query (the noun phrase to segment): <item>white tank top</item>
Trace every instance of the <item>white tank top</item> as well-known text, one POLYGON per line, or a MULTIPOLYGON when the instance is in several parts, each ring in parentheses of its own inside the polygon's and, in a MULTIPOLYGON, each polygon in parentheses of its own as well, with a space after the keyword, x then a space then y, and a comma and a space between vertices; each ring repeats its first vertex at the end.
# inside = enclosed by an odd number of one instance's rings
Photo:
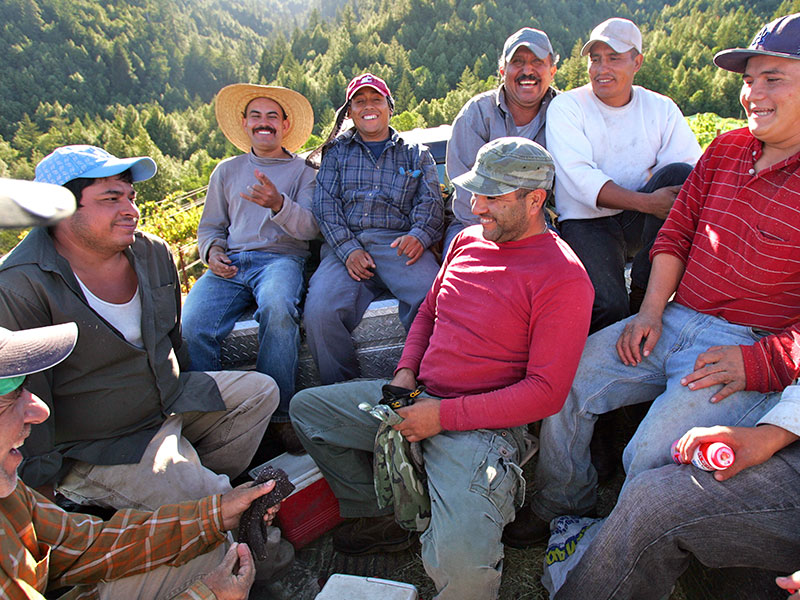
POLYGON ((138 284, 135 293, 131 300, 122 304, 109 303, 99 298, 92 293, 76 274, 75 276, 85 295, 90 306, 121 333, 129 343, 139 348, 144 348, 141 332, 141 321, 142 309, 138 284))

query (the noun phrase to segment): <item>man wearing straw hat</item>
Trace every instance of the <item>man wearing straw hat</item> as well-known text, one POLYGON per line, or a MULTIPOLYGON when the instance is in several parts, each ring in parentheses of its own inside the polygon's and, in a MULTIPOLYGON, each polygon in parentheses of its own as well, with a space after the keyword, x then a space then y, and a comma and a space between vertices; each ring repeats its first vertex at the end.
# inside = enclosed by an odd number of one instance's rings
POLYGON ((188 344, 193 369, 207 371, 221 370, 220 345, 236 322, 251 305, 256 304, 255 317, 259 324, 259 349, 255 369, 274 378, 280 390, 280 402, 270 429, 289 452, 303 451, 289 423, 288 404, 295 390, 299 340, 299 304, 304 285, 303 270, 308 251, 308 240, 315 238, 319 232, 311 207, 316 172, 294 153, 308 140, 313 124, 313 111, 307 99, 297 92, 281 87, 234 83, 222 89, 216 98, 216 114, 219 125, 228 140, 245 153, 222 161, 211 175, 207 197, 197 234, 200 257, 208 266, 208 271, 196 282, 185 301, 183 317, 184 336, 188 344))

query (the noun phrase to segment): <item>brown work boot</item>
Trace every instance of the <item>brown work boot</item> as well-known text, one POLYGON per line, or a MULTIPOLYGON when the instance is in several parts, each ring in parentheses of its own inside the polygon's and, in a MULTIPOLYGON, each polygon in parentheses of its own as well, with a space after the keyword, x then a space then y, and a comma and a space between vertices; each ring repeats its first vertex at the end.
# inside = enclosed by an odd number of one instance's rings
POLYGON ((336 551, 346 554, 357 555, 379 552, 391 553, 404 550, 411 546, 414 540, 415 534, 400 527, 395 520, 394 514, 384 516, 350 519, 333 532, 333 546, 336 551))

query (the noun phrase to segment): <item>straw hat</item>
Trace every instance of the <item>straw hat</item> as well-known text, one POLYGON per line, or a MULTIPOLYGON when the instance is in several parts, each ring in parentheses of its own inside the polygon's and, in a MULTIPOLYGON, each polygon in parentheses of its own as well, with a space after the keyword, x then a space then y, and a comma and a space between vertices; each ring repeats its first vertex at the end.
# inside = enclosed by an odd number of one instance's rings
POLYGON ((292 152, 302 147, 311 134, 314 120, 313 110, 307 99, 300 93, 283 87, 248 84, 232 84, 221 89, 216 98, 216 115, 219 126, 227 139, 243 152, 249 152, 251 147, 250 139, 242 126, 242 115, 248 103, 254 99, 263 97, 277 102, 286 113, 290 126, 283 138, 283 147, 292 152))

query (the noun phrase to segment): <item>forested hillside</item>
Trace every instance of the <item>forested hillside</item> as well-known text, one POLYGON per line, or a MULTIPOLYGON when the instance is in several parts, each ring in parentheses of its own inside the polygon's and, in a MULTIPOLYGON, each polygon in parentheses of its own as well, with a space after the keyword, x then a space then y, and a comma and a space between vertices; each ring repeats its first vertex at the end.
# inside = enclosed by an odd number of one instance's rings
POLYGON ((592 26, 614 14, 634 19, 644 31, 646 62, 636 81, 673 97, 686 114, 711 111, 723 116, 740 116, 737 100, 738 77, 714 68, 710 58, 721 48, 746 45, 762 23, 778 15, 800 10, 800 0, 676 0, 483 0, 4 0, 0 5, 0 82, 0 175, 30 178, 37 160, 61 143, 94 143, 120 154, 151 154, 158 162, 160 175, 140 187, 140 196, 151 200, 204 185, 215 162, 234 151, 217 130, 210 102, 220 87, 235 81, 278 83, 305 93, 315 109, 317 136, 324 132, 351 76, 368 68, 387 79, 397 98, 396 126, 402 129, 450 122, 467 98, 496 84, 497 58, 506 36, 525 24, 546 30, 561 58, 556 83, 563 90, 585 83, 585 62, 576 55, 592 26))

